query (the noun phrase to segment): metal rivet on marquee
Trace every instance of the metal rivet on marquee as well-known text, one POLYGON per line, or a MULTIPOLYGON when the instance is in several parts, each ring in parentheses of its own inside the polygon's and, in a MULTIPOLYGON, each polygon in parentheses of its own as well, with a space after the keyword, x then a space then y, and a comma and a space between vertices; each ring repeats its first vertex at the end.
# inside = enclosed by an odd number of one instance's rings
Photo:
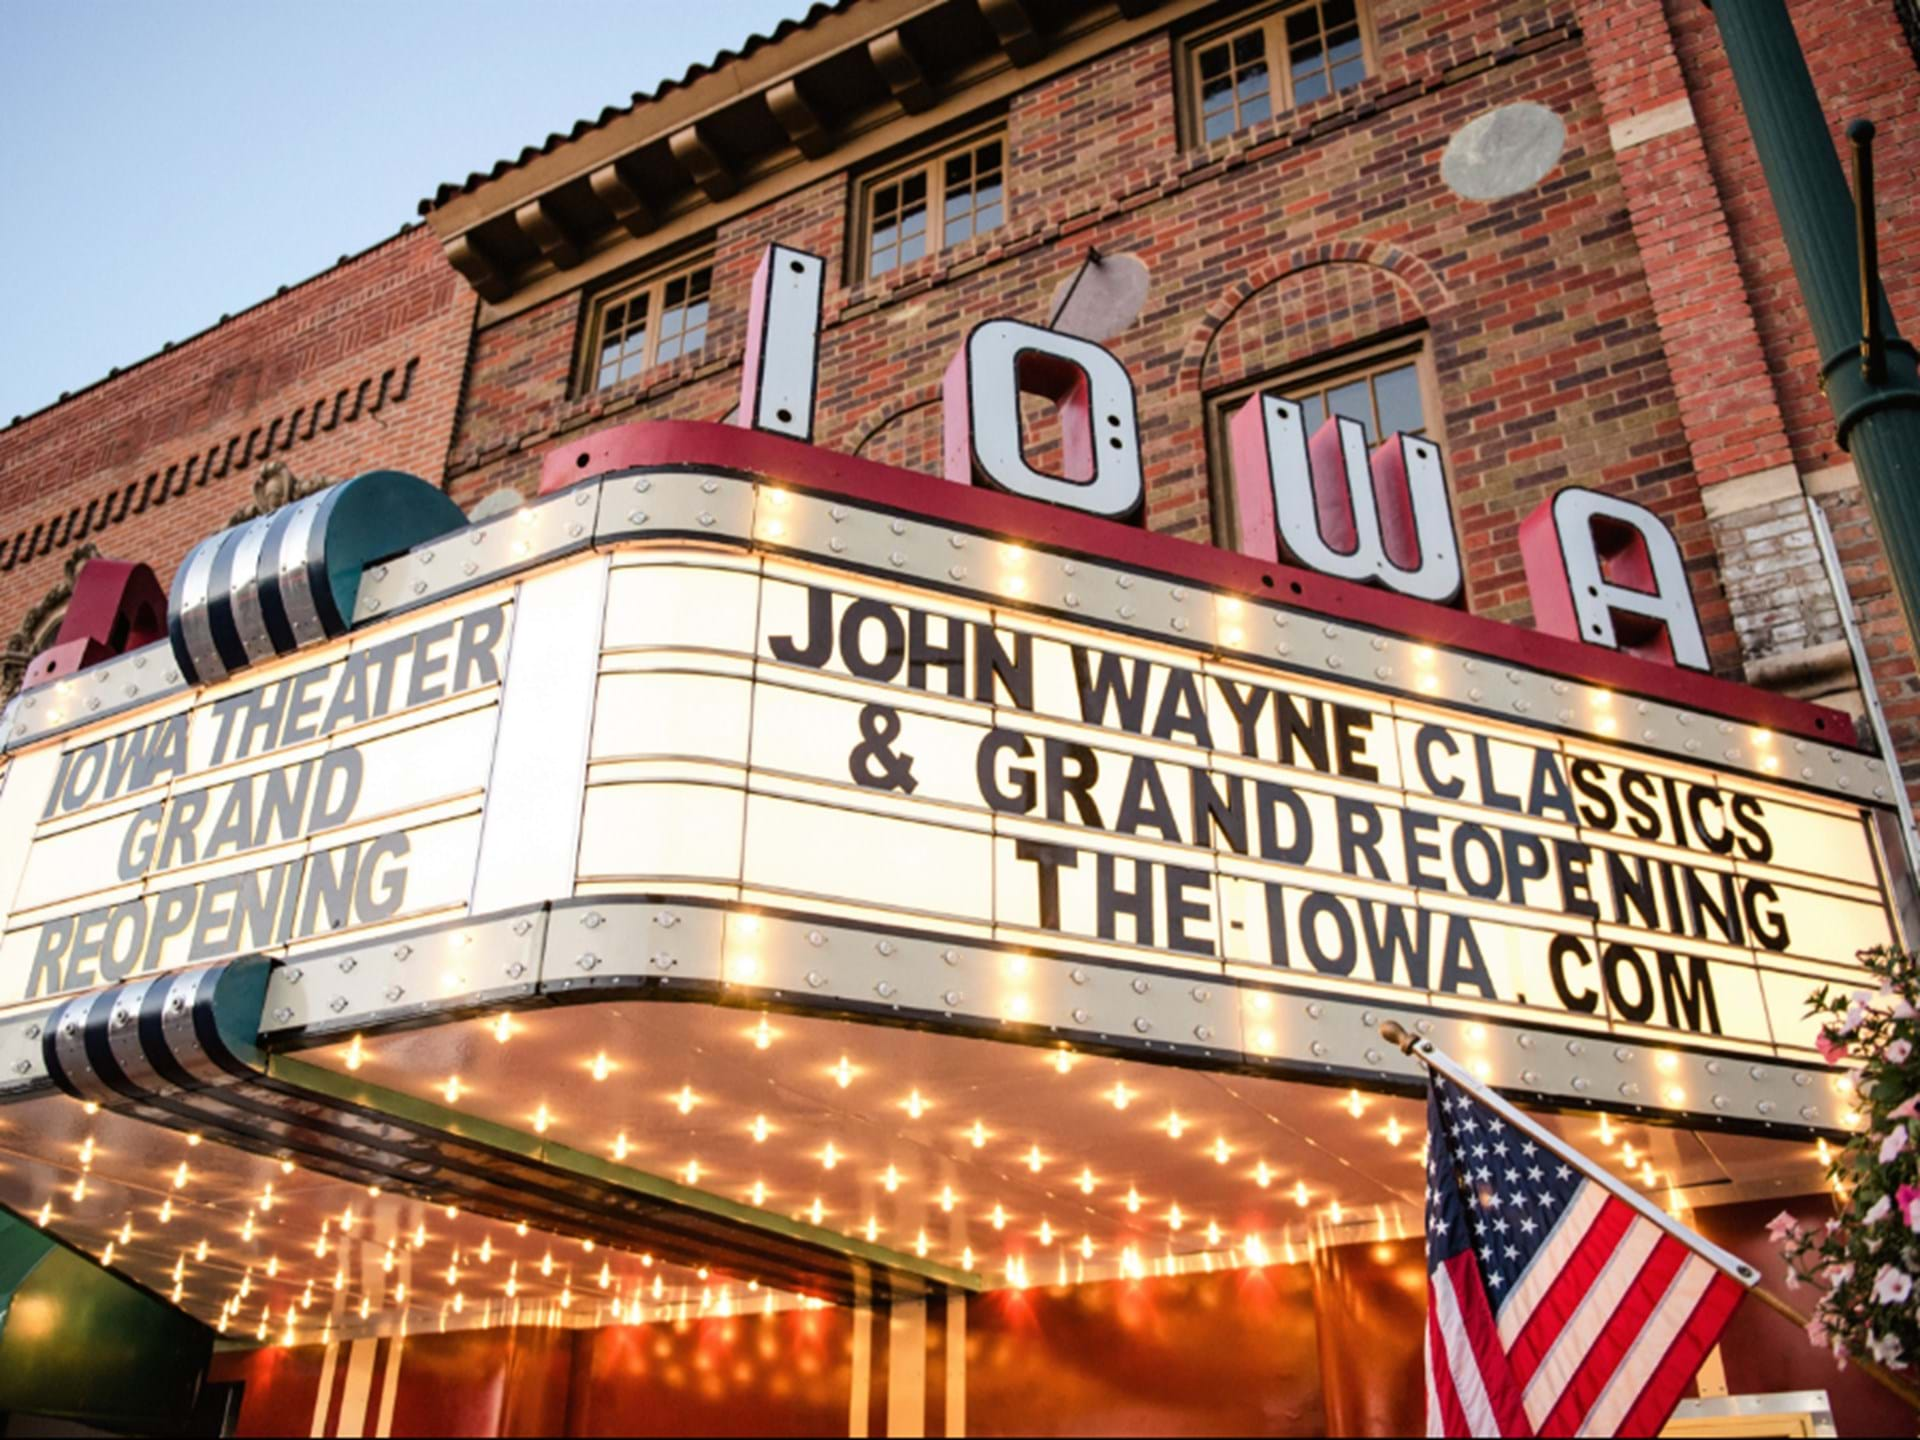
POLYGON ((670 911, 662 911, 653 916, 653 922, 663 928, 672 928, 680 924, 680 918, 677 913, 670 911))
POLYGON ((1476 687, 1469 690, 1469 700, 1477 702, 1484 698, 1484 691, 1476 687))
POLYGON ((478 567, 476 562, 470 560, 463 563, 461 568, 464 575, 471 576, 477 572, 478 567))
POLYGON ((1415 1030, 1422 1034, 1431 1034, 1434 1028, 1433 1021, 1426 1019, 1422 1019, 1415 1022, 1415 1030))
POLYGON ((1613 1054, 1617 1062, 1624 1063, 1631 1061, 1634 1057, 1635 1052, 1629 1047, 1621 1046, 1615 1048, 1613 1054))
POLYGON ((1391 668, 1383 665, 1376 668, 1375 672, 1376 678, 1384 681, 1389 679, 1392 673, 1391 668))
MULTIPOLYGON (((364 608, 370 614, 375 613, 382 608, 382 603, 378 596, 369 596, 364 608)), ((169 675, 170 680, 175 677, 169 675)))
POLYGON ((1211 1026, 1204 1024, 1194 1027, 1195 1038, 1203 1043, 1211 1042, 1214 1037, 1214 1032, 1211 1026))
POLYGON ((1883 787, 1875 786, 1873 793, 1876 799, 1883 799, 1886 793, 1883 787))
POLYGON ((829 548, 835 553, 843 553, 846 548, 846 543, 838 536, 833 536, 829 538, 829 548))
POLYGON ((1819 1112, 1816 1107, 1809 1105, 1801 1107, 1800 1114, 1802 1119, 1811 1122, 1817 1120, 1819 1112))
POLYGON ((889 556, 890 563, 897 568, 903 567, 906 562, 906 557, 904 553, 896 550, 892 552, 889 556))
POLYGON ((42 1033, 40 1025, 36 1024, 31 1024, 25 1028, 25 1036, 29 1041, 39 1039, 42 1033))
POLYGON ((1804 1072, 1796 1072, 1793 1077, 1793 1081, 1796 1086, 1804 1088, 1811 1083, 1811 1076, 1804 1072))
POLYGON ((1196 986, 1190 992, 1192 999, 1197 1003, 1206 1003, 1210 997, 1210 991, 1202 986, 1196 986))
POLYGON ((1324 1007, 1317 1002, 1309 1002, 1305 1008, 1307 1015, 1316 1022, 1324 1016, 1324 1007))
POLYGON ((1836 777, 1838 786, 1843 789, 1850 788, 1851 782, 1850 777, 1843 773, 1836 777))
POLYGON ((1572 1081, 1572 1087, 1578 1092, 1583 1093, 1590 1089, 1590 1083, 1585 1077, 1575 1076, 1572 1081))
POLYGON ((894 987, 890 982, 883 980, 876 984, 875 989, 877 994, 884 999, 890 998, 894 993, 894 987))
POLYGON ((903 521, 896 519, 890 522, 889 528, 892 534, 896 536, 903 536, 906 532, 906 527, 903 521))
POLYGON ((1118 607, 1118 615, 1124 620, 1128 620, 1133 619, 1136 613, 1136 607, 1130 604, 1123 604, 1118 607))
POLYGON ((959 962, 959 958, 958 952, 953 949, 949 948, 942 951, 941 959, 949 966, 956 966, 959 962))
POLYGON ((329 1003, 329 1008, 336 1014, 344 1012, 348 1007, 349 1003, 346 997, 337 995, 329 1003))
MULTIPOLYGON (((124 693, 127 698, 137 698, 139 692, 138 685, 130 683, 124 687, 124 693)), ((1876 791, 1877 795, 1880 792, 1876 791)))
POLYGON ((304 976, 304 972, 297 968, 291 968, 283 971, 287 984, 299 984, 304 976))
POLYGON ((826 937, 819 929, 808 930, 806 938, 809 944, 819 948, 826 943, 826 937))
POLYGON ((1557 681, 1551 685, 1552 693, 1559 695, 1564 695, 1568 693, 1570 688, 1565 682, 1557 681))
POLYGON ((1369 1048, 1364 1053, 1364 1057, 1368 1063, 1377 1066, 1381 1064, 1382 1058, 1380 1053, 1377 1049, 1369 1048))
POLYGON ((830 507, 829 512, 830 517, 836 524, 844 522, 849 512, 842 506, 835 505, 830 507))
POLYGON ((1313 1041, 1310 1045, 1310 1050, 1313 1055, 1317 1057, 1324 1057, 1328 1052, 1328 1048, 1323 1042, 1317 1041, 1313 1041))
MULTIPOLYGON (((406 961, 413 952, 410 945, 402 943, 393 947, 392 956, 397 961, 406 961)), ((296 970, 293 975, 299 974, 296 970)))
POLYGON ((663 951, 653 953, 649 958, 650 963, 657 969, 664 970, 672 969, 678 965, 677 957, 663 951))
POLYGON ((569 538, 577 538, 583 534, 583 527, 577 523, 569 526, 568 531, 569 538))
POLYGON ((947 1008, 957 1008, 961 1003, 963 998, 961 992, 951 989, 943 993, 942 999, 947 1008))
POLYGON ((1117 587, 1123 590, 1130 589, 1133 583, 1132 578, 1124 574, 1120 574, 1115 577, 1117 587))
POLYGON ((425 565, 432 564, 435 552, 431 549, 427 549, 417 553, 416 558, 418 564, 425 565))
POLYGON ((700 487, 703 493, 712 494, 717 492, 717 482, 712 479, 706 479, 701 482, 700 487))
POLYGON ((1078 608, 1080 604, 1079 597, 1073 592, 1067 592, 1063 597, 1065 605, 1069 608, 1078 608))
POLYGON ((1186 593, 1185 588, 1177 585, 1170 588, 1170 597, 1177 602, 1183 602, 1186 597, 1186 593))
POLYGON ((1131 987, 1134 993, 1143 995, 1149 992, 1150 986, 1148 981, 1142 977, 1136 977, 1131 983, 1131 987))
POLYGON ((601 913, 596 910, 590 910, 581 917, 580 923, 584 928, 595 929, 605 922, 601 913))
POLYGON ((895 947, 890 941, 883 939, 876 942, 875 949, 883 958, 895 954, 895 947))
POLYGON ((341 958, 338 963, 338 967, 342 974, 350 973, 356 968, 357 962, 354 956, 349 955, 341 958))
POLYGON ((525 975, 527 967, 523 962, 515 961, 506 966, 506 972, 509 977, 517 980, 525 975))
POLYGON ((1728 1108, 1730 1102, 1727 1096, 1720 1094, 1714 1094, 1711 1098, 1711 1102, 1715 1109, 1722 1110, 1728 1108))
POLYGON ((1335 639, 1339 637, 1340 631, 1338 627, 1331 624, 1323 625, 1323 635, 1329 639, 1335 639))
POLYGON ((292 1007, 281 1006, 274 1011, 274 1017, 277 1023, 286 1023, 291 1021, 294 1015, 292 1007))
POLYGON ((1757 1065, 1749 1067, 1749 1078, 1756 1083, 1763 1082, 1770 1078, 1769 1073, 1765 1068, 1757 1065))
POLYGON ((1328 668, 1337 669, 1342 668, 1342 662, 1339 656, 1330 654, 1326 658, 1325 662, 1328 668))
POLYGON ((1090 1014, 1085 1008, 1076 1008, 1071 1011, 1071 1017, 1076 1024, 1084 1025, 1090 1022, 1090 1014))
POLYGON ((1657 738, 1655 731, 1649 729, 1642 732, 1643 741, 1650 743, 1654 742, 1657 738))
POLYGON ((15 1062, 13 1069, 16 1074, 23 1076, 30 1074, 32 1069, 31 1061, 22 1059, 15 1062))
POLYGON ((61 1029, 63 1036, 70 1038, 78 1033, 78 1020, 69 1016, 62 1024, 61 1029))
POLYGON ((1689 753, 1698 753, 1701 747, 1699 741, 1695 739, 1688 739, 1684 744, 1684 749, 1689 753))
POLYGON ((166 672, 165 679, 168 683, 174 683, 180 680, 180 672, 175 668, 171 668, 166 672))
POLYGON ((645 477, 641 477, 636 480, 633 488, 638 493, 645 493, 649 491, 651 487, 651 480, 645 477))
POLYGON ((715 522, 715 518, 711 512, 703 511, 697 517, 698 523, 706 527, 712 526, 715 522))
POLYGON ((1632 1081, 1623 1083, 1618 1087, 1622 1096, 1631 1099, 1637 1097, 1640 1091, 1638 1084, 1632 1081))
POLYGON ((1466 673, 1472 674, 1478 672, 1478 665, 1474 660, 1466 659, 1461 662, 1461 669, 1466 673))
POLYGON ((1755 1107, 1756 1112, 1764 1116, 1773 1114, 1776 1107, 1773 1101, 1764 1099, 1756 1102, 1755 1107))
POLYGON ((404 990, 401 986, 395 985, 388 988, 385 993, 386 1000, 391 1003, 397 1002, 403 998, 404 990))
POLYGON ((424 594, 428 587, 427 583, 423 580, 418 580, 413 583, 412 588, 413 593, 417 595, 424 594))
POLYGON ((581 491, 576 494, 575 501, 576 507, 584 506, 591 502, 592 496, 591 492, 587 491, 581 491))
POLYGON ((1527 713, 1531 708, 1529 702, 1524 699, 1517 699, 1512 702, 1512 708, 1519 713, 1527 713))
POLYGON ((1370 639, 1370 647, 1376 651, 1384 651, 1386 647, 1386 642, 1383 637, 1375 636, 1370 639))
POLYGON ((532 922, 523 917, 514 921, 511 928, 515 935, 526 935, 532 927, 532 922))
POLYGON ((601 957, 591 952, 585 952, 578 956, 575 961, 576 967, 585 972, 589 972, 598 967, 601 962, 601 957))
POLYGON ((1291 651, 1290 645, 1286 642, 1277 642, 1274 647, 1274 650, 1277 655, 1284 657, 1290 655, 1291 651))
POLYGON ((122 1010, 115 1010, 110 1019, 110 1028, 117 1030, 124 1030, 131 1022, 132 1018, 128 1011, 122 1010))
POLYGON ((1145 1017, 1136 1017, 1133 1023, 1133 1027, 1137 1033, 1144 1034, 1150 1033, 1152 1028, 1151 1022, 1145 1017))
POLYGON ((1811 767, 1803 767, 1801 774, 1803 779, 1811 780, 1814 776, 1814 772, 1811 767))
POLYGON ((1086 972, 1078 966, 1069 971, 1069 978, 1074 985, 1085 985, 1088 978, 1086 972))
POLYGON ((1585 1053, 1584 1043, 1576 1039, 1567 1041, 1566 1048, 1568 1054, 1577 1057, 1585 1053))
POLYGON ((955 565, 950 567, 949 572, 950 578, 956 581, 961 581, 965 579, 967 575, 967 568, 963 565, 955 565))
POLYGON ((88 700, 88 709, 91 711, 97 711, 101 705, 101 701, 97 696, 88 700))
POLYGON ((966 541, 964 536, 957 534, 950 534, 948 538, 950 546, 957 550, 965 547, 966 541))
POLYGON ((1183 617, 1175 616, 1171 621, 1172 628, 1177 632, 1183 632, 1188 628, 1189 622, 1183 617))
POLYGON ((805 979, 809 986, 817 989, 823 987, 827 982, 827 977, 815 970, 807 972, 805 979))
POLYGON ((1286 614, 1279 612, 1275 612, 1272 616, 1272 622, 1276 627, 1285 628, 1289 622, 1289 618, 1286 614))

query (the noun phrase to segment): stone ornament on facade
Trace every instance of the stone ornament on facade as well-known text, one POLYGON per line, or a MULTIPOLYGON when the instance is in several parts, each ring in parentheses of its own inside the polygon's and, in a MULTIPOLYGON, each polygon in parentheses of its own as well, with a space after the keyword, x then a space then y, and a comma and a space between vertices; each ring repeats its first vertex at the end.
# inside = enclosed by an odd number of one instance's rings
POLYGON ((234 511, 226 524, 230 527, 263 516, 336 483, 338 478, 300 476, 284 461, 274 460, 264 465, 254 480, 251 501, 234 511))
POLYGON ((18 691, 27 667, 35 656, 54 642, 81 567, 101 554, 98 546, 88 541, 69 550, 61 577, 24 615, 18 628, 9 636, 0 652, 0 702, 10 698, 18 691))

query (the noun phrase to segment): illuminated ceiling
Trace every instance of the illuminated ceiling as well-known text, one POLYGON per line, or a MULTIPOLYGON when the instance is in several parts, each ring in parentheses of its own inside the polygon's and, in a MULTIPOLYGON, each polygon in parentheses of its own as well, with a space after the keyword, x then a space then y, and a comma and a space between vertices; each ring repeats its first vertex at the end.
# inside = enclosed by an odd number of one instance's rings
MULTIPOLYGON (((300 1058, 546 1142, 568 1145, 773 1217, 975 1273, 983 1285, 1050 1284, 1188 1268, 1305 1261, 1315 1246, 1396 1238, 1419 1232, 1423 1106, 1411 1099, 914 1030, 684 1002, 616 1001, 519 1010, 329 1044, 300 1058)), ((0 1109, 0 1202, 231 1334, 285 1341, 527 1321, 583 1325, 807 1303, 808 1297, 774 1293, 726 1246, 681 1266, 575 1234, 561 1235, 285 1167, 282 1162, 52 1097, 0 1109)), ((1672 1208, 1805 1193, 1823 1184, 1815 1146, 1579 1117, 1549 1122, 1672 1208)))

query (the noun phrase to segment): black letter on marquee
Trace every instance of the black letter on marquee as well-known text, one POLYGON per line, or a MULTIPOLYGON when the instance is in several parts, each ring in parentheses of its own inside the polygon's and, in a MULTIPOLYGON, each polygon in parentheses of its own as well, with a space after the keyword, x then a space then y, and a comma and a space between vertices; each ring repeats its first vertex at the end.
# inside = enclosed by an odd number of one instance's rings
POLYGON ((796 646, 791 636, 769 636, 769 648, 774 658, 784 663, 797 664, 816 669, 824 667, 832 652, 833 638, 831 619, 832 598, 830 592, 820 587, 809 587, 807 594, 808 642, 804 647, 796 646))
POLYGON ((1073 847, 1022 839, 1016 841, 1015 854, 1017 859, 1037 865, 1039 919, 1041 928, 1057 932, 1061 928, 1058 869, 1063 868, 1077 868, 1078 850, 1073 847))

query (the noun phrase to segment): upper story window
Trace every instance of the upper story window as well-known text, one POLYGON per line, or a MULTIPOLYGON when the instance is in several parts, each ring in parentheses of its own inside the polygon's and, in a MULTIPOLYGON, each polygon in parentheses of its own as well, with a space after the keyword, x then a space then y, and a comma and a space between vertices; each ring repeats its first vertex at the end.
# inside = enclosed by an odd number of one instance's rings
POLYGON ((595 300, 590 311, 584 365, 584 389, 602 389, 703 348, 707 337, 712 279, 712 263, 705 262, 655 275, 610 291, 595 300))
POLYGON ((922 156, 865 184, 861 197, 862 277, 876 277, 1000 226, 1006 216, 1004 135, 978 135, 922 156))
POLYGON ((1307 4, 1278 9, 1247 25, 1206 35, 1188 46, 1193 135, 1203 143, 1215 141, 1265 120, 1280 111, 1350 88, 1367 74, 1366 46, 1358 0, 1317 0, 1307 4))

